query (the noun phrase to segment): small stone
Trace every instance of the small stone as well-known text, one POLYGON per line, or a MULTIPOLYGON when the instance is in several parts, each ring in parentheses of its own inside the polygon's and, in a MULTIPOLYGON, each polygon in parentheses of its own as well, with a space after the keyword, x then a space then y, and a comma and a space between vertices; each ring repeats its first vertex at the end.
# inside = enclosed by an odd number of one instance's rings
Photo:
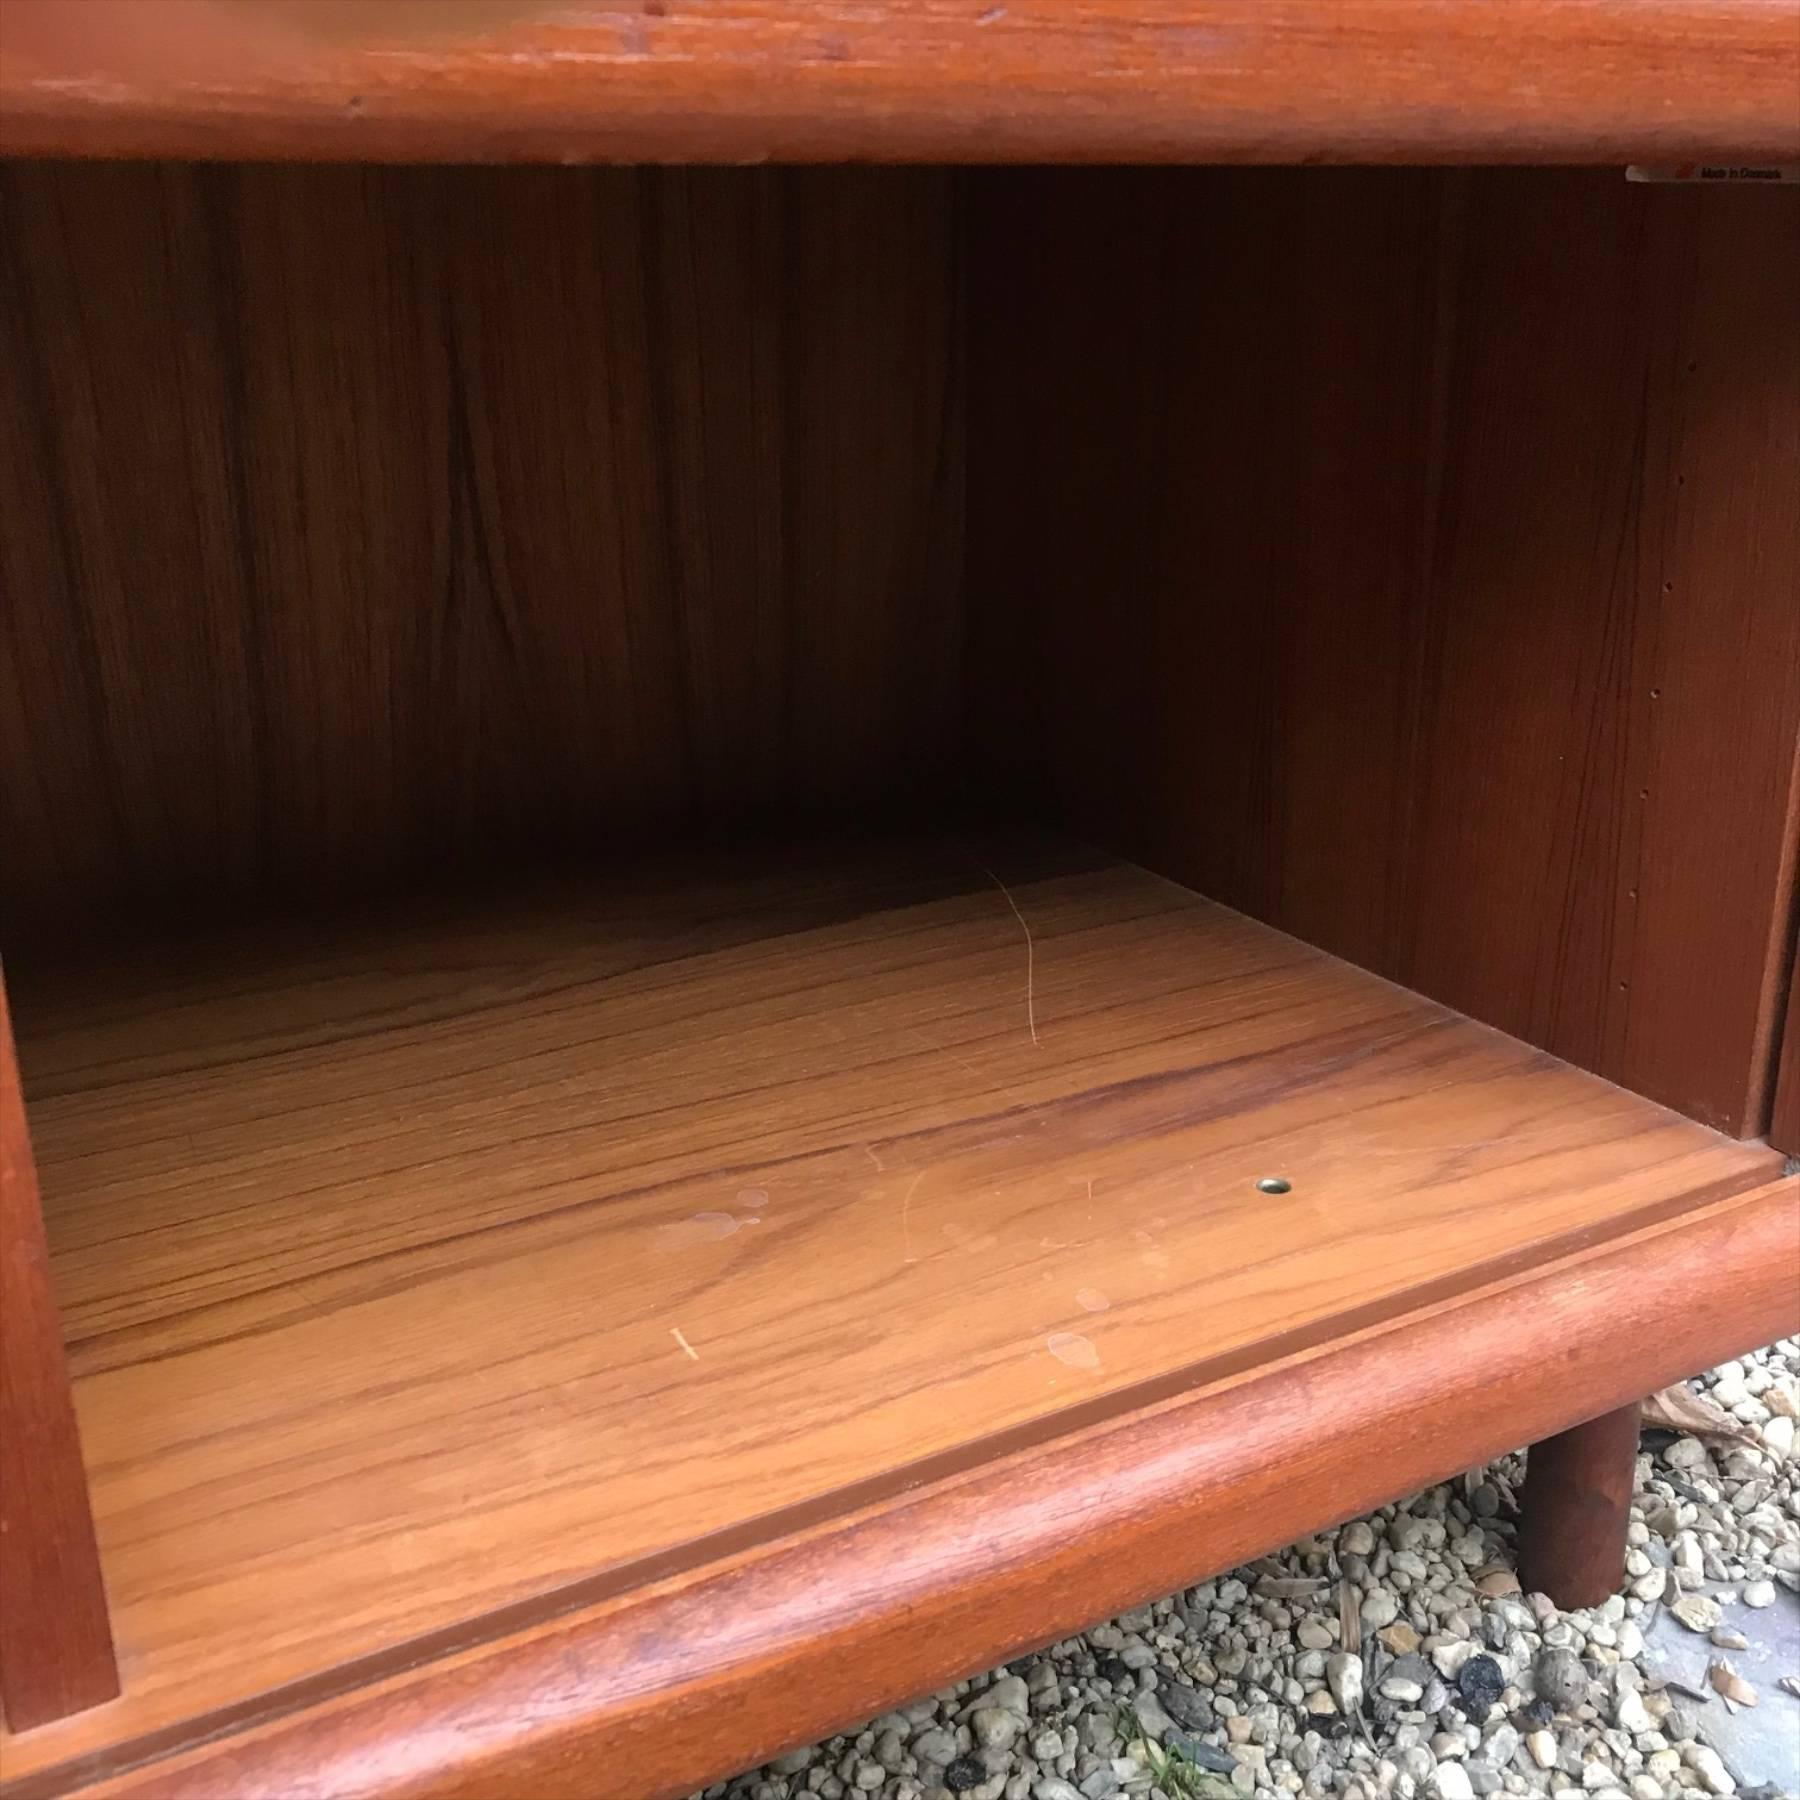
POLYGON ((1628 1619, 1619 1626, 1616 1648, 1623 1659, 1634 1660, 1644 1652, 1644 1639, 1642 1630, 1635 1621, 1628 1619))
POLYGON ((1084 1800, 1080 1790, 1068 1782, 1056 1776, 1040 1777, 1030 1790, 1034 1800, 1084 1800))
POLYGON ((1717 1752, 1709 1746, 1695 1743, 1684 1746, 1682 1754, 1684 1761, 1707 1793, 1717 1796, 1733 1795, 1736 1791, 1736 1784, 1717 1752))
POLYGON ((1314 1651, 1328 1650, 1335 1641, 1333 1632, 1325 1621, 1316 1617, 1309 1617, 1301 1622, 1296 1631, 1297 1640, 1304 1649, 1314 1651))
POLYGON ((1630 1779, 1629 1790, 1633 1800, 1664 1800, 1663 1790, 1659 1782, 1652 1776, 1640 1773, 1630 1779))
POLYGON ((1660 1567, 1653 1567, 1631 1583, 1630 1591, 1635 1597, 1648 1603, 1662 1599, 1667 1585, 1668 1571, 1660 1567))
POLYGON ((1751 1582, 1743 1588, 1741 1598, 1745 1606, 1754 1609, 1763 1609, 1773 1605, 1777 1596, 1772 1580, 1762 1579, 1751 1582))
POLYGON ((1485 1719, 1492 1708, 1498 1702, 1506 1684, 1505 1673, 1494 1657, 1484 1654, 1469 1656, 1457 1674, 1457 1686, 1463 1710, 1468 1717, 1479 1722, 1485 1719))
POLYGON ((1404 1677, 1389 1675, 1380 1682, 1378 1690, 1382 1696, 1403 1705, 1416 1704, 1422 1696, 1423 1690, 1419 1683, 1404 1677))
POLYGON ((878 1763, 870 1761, 861 1763, 857 1766, 853 1780, 854 1787, 861 1792, 873 1792, 882 1786, 889 1772, 878 1763))
POLYGON ((1177 1725, 1186 1731, 1197 1732, 1211 1729, 1216 1721, 1212 1700, 1187 1683, 1166 1675, 1157 1683, 1157 1695, 1164 1709, 1177 1725))
POLYGON ((1141 1729, 1147 1738, 1160 1744, 1177 1726, 1161 1704, 1154 1689, 1140 1691, 1132 1700, 1132 1710, 1141 1729))
POLYGON ((1377 1633, 1379 1640, 1397 1656, 1407 1655, 1417 1650, 1421 1641, 1419 1633, 1406 1621, 1398 1620, 1377 1633))
POLYGON ((1004 1750, 1010 1747, 1024 1728, 1024 1720, 1009 1708, 982 1706, 969 1715, 968 1723, 978 1745, 986 1749, 1004 1750))
POLYGON ((1445 1680, 1455 1680, 1463 1666, 1475 1653, 1473 1644, 1463 1640, 1453 1640, 1436 1646, 1430 1653, 1432 1664, 1445 1680))
POLYGON ((912 1753, 920 1762, 942 1767, 957 1759, 958 1747, 954 1733, 942 1727, 934 1727, 918 1734, 912 1741, 910 1747, 912 1753))
POLYGON ((1430 1790, 1441 1800, 1474 1800, 1474 1791, 1467 1772, 1459 1762, 1439 1764, 1430 1780, 1430 1790))
POLYGON ((1722 1610, 1716 1601, 1698 1594, 1687 1594, 1667 1609, 1676 1620, 1692 1632, 1705 1634, 1717 1627, 1722 1619, 1722 1610))
POLYGON ((1470 1761, 1465 1767, 1472 1791, 1477 1796, 1490 1796, 1503 1790, 1504 1778, 1498 1769, 1483 1761, 1470 1761))
POLYGON ((1748 1641, 1742 1633, 1730 1627, 1721 1625, 1710 1633, 1709 1642, 1717 1648, 1741 1651, 1748 1647, 1748 1641))
POLYGON ((1338 1710, 1346 1716, 1354 1717, 1360 1709, 1363 1693, 1364 1679, 1363 1668, 1360 1656, 1347 1652, 1340 1652, 1329 1659, 1326 1666, 1326 1679, 1328 1690, 1338 1710))
POLYGON ((1361 1618, 1365 1629, 1377 1631, 1391 1623, 1399 1616, 1400 1608, 1397 1598, 1385 1589, 1375 1586, 1361 1600, 1361 1618))
POLYGON ((1525 1739, 1525 1746, 1533 1762, 1539 1769, 1548 1770, 1556 1766, 1558 1746, 1554 1735, 1549 1729, 1539 1728, 1529 1733, 1525 1739))
POLYGON ((1339 1536, 1339 1553, 1367 1557, 1374 1553, 1376 1540, 1372 1529, 1366 1521, 1358 1520, 1346 1526, 1339 1536))
POLYGON ((1568 1648, 1549 1648, 1540 1653, 1534 1666, 1536 1692, 1559 1712, 1571 1712, 1586 1698, 1589 1682, 1587 1672, 1578 1656, 1568 1648))
POLYGON ((984 1698, 987 1705, 1006 1709, 1024 1717, 1029 1715, 1030 1708, 1028 1682, 1021 1676, 1009 1675, 995 1680, 988 1688, 984 1698))
POLYGON ((1481 1576, 1474 1583, 1476 1591, 1484 1596, 1492 1598, 1521 1593, 1521 1588, 1516 1573, 1507 1569, 1500 1569, 1481 1576))
POLYGON ((1760 1435, 1764 1445, 1777 1459, 1784 1460, 1792 1455, 1796 1440, 1796 1422, 1793 1416, 1786 1414, 1774 1414, 1760 1427, 1760 1435))
POLYGON ((979 1758, 971 1754, 958 1757, 944 1769, 943 1784, 953 1795, 967 1793, 982 1785, 988 1779, 986 1767, 979 1758))
POLYGON ((1225 1725, 1226 1735, 1230 1742, 1240 1746, 1250 1742, 1254 1722, 1246 1715, 1239 1715, 1228 1718, 1225 1725))
POLYGON ((1619 1729, 1635 1735, 1654 1729, 1654 1723, 1645 1707, 1641 1696, 1634 1688, 1624 1688, 1618 1693, 1613 1711, 1614 1722, 1619 1729))

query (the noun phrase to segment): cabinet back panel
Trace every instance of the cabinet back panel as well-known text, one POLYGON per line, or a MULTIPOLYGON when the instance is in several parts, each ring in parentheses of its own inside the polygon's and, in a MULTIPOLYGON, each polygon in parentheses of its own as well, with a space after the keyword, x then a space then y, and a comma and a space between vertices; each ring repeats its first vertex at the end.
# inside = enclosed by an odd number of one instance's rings
POLYGON ((970 177, 970 719, 985 761, 1009 785, 1035 781, 1079 829, 1200 889, 1713 1124, 1751 1134, 1765 1125, 1792 858, 1800 622, 1800 194, 1627 185, 1618 172, 1249 171, 986 172, 970 177))
POLYGON ((949 175, 930 171, 627 171, 16 165, 0 170, 0 926, 21 930, 92 907, 125 910, 379 885, 438 863, 487 863, 529 844, 602 859, 618 841, 787 813, 855 809, 939 769, 957 731, 961 466, 949 175))

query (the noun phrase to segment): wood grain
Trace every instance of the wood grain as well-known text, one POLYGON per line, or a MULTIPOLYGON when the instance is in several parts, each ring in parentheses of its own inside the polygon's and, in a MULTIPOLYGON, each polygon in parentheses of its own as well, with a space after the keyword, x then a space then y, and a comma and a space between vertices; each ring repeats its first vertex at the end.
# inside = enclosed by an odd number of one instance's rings
POLYGON ((981 172, 970 178, 970 730, 1001 793, 1035 782, 1048 811, 1203 890, 1734 1134, 1763 1131, 1789 914, 1800 681, 1800 208, 1793 194, 1639 187, 1587 172, 981 172))
POLYGON ((1564 1611, 1600 1606, 1622 1586, 1640 1433, 1640 1407, 1635 1401, 1533 1444, 1528 1454, 1519 1546, 1519 1578, 1527 1592, 1548 1594, 1564 1611))
POLYGON ((10 1749, 20 1773, 234 1708, 367 1657, 408 1656, 498 1610, 554 1608, 571 1581, 625 1589, 1193 1382, 1351 1331, 1773 1174, 1779 1155, 1718 1136, 1142 872, 1057 842, 931 840, 700 863, 463 910, 97 956, 65 971, 42 965, 19 991, 20 1040, 105 1564, 132 1679, 117 1706, 10 1749))
POLYGON ((1193 0, 1148 6, 1140 0, 912 0, 802 7, 791 0, 715 0, 703 7, 504 7, 480 29, 419 29, 417 6, 363 6, 363 33, 307 28, 345 13, 302 3, 251 9, 201 0, 12 0, 0 64, 0 149, 13 154, 488 160, 1284 161, 1302 159, 1548 161, 1800 159, 1800 52, 1790 0, 1617 0, 1577 7, 1552 0, 1193 0))
POLYGON ((254 1800, 376 1795, 491 1800, 497 1794, 581 1793, 602 1800, 668 1798, 1126 1608, 1565 1426, 1574 1414, 1623 1405, 1636 1390, 1795 1328, 1795 1297, 1784 1261, 1800 1223, 1800 1182, 1788 1179, 1562 1257, 1346 1339, 1206 1380, 1170 1398, 660 1583, 372 1679, 355 1670, 332 1692, 295 1693, 276 1715, 165 1759, 146 1747, 133 1773, 108 1781, 102 1757, 11 1784, 11 1800, 33 1800, 87 1778, 97 1800, 184 1800, 198 1790, 254 1800), (1695 1305, 1696 1273, 1717 1304, 1695 1305))
POLYGON ((15 952, 26 934, 79 921, 301 901, 534 854, 604 864, 643 839, 845 814, 904 795, 942 767, 956 738, 961 470, 949 177, 936 171, 535 171, 18 166, 0 180, 0 838, 8 847, 0 926, 15 952))
POLYGON ((7 1731, 20 1733, 109 1699, 119 1691, 110 1628, 39 1203, 38 1188, 14 1051, 4 978, 0 975, 0 1594, 6 1622, 0 1633, 0 1715, 7 1731))

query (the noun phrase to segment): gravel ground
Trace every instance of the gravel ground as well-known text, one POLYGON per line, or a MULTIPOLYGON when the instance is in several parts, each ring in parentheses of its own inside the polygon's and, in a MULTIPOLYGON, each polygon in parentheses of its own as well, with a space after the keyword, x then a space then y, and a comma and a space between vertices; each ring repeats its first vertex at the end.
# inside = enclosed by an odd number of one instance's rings
POLYGON ((1513 1573, 1514 1503, 1524 1464, 1517 1455, 1112 1621, 706 1791, 705 1800, 944 1800, 1104 1800, 1113 1794, 1171 1800, 1344 1796, 1344 1800, 1466 1800, 1493 1794, 1548 1794, 1630 1800, 1690 1795, 1776 1795, 1800 1789, 1800 1666, 1758 1693, 1732 1662, 1776 1608, 1800 1607, 1800 1340, 1786 1340, 1691 1383, 1748 1427, 1745 1443, 1650 1431, 1639 1454, 1626 1592, 1593 1611, 1560 1614, 1544 1596, 1522 1594, 1513 1573), (1770 1714, 1773 1768, 1735 1767, 1719 1750, 1723 1715, 1749 1705, 1792 1710, 1792 1723, 1770 1714), (1676 1683, 1646 1637, 1666 1610, 1711 1666, 1690 1688, 1676 1683))

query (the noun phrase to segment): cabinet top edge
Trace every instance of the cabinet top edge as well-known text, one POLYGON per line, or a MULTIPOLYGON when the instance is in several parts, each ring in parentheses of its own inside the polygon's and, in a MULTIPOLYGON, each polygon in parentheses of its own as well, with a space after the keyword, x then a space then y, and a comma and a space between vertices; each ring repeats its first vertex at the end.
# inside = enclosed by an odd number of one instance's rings
POLYGON ((7 0, 0 44, 0 152, 8 155, 466 162, 766 161, 1425 162, 1800 161, 1800 7, 1791 0, 918 0, 807 5, 794 0, 640 0, 639 5, 548 5, 521 0, 338 0, 324 7, 269 0, 252 7, 215 0, 7 0))

